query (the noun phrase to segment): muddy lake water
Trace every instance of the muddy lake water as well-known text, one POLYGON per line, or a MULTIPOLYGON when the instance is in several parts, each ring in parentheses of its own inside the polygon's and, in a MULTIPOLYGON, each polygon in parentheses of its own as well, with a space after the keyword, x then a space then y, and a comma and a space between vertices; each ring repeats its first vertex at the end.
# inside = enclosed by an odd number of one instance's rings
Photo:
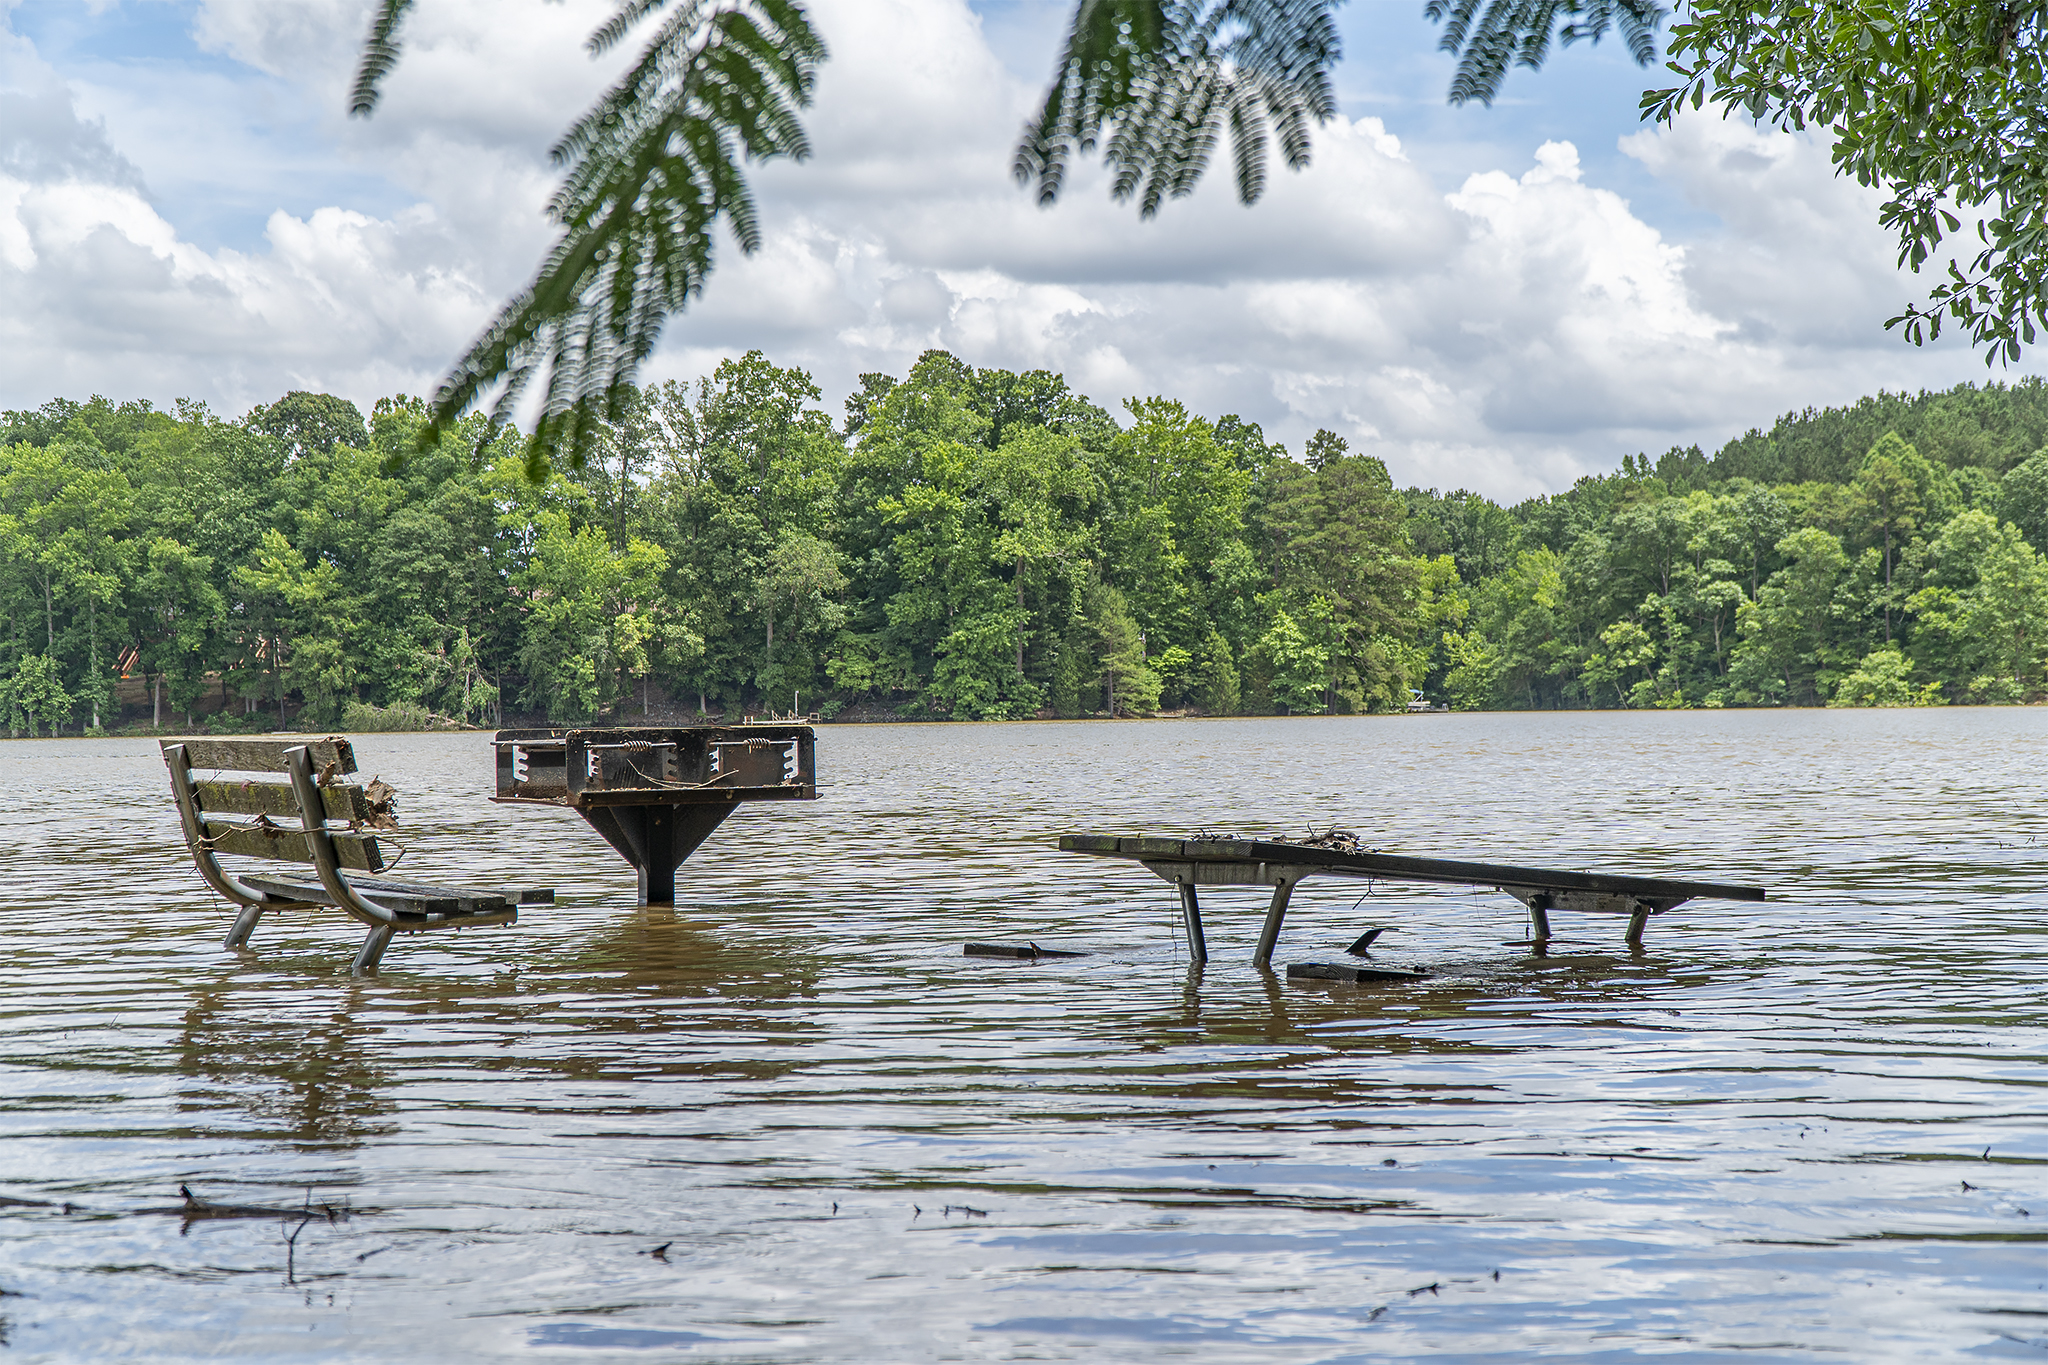
POLYGON ((57 740, 0 744, 0 1200, 0 1272, 0 1361, 1086 1361, 1327 1362, 2048 1360, 2048 709, 1590 714, 820 728, 818 802, 744 807, 682 868, 675 909, 634 907, 632 872, 570 812, 491 805, 488 735, 361 737, 360 766, 397 786, 412 876, 553 883, 561 898, 510 928, 398 939, 374 980, 345 975, 358 934, 334 912, 273 916, 239 957, 219 947, 230 918, 185 859, 153 740, 57 740), (1293 982, 1251 967, 1263 892, 1205 892, 1209 964, 1188 966, 1172 890, 1132 865, 1055 852, 1061 832, 1281 834, 1335 824, 1393 852, 1766 884, 1768 905, 1698 901, 1656 919, 1633 956, 1617 919, 1558 914, 1552 955, 1529 957, 1523 909, 1498 892, 1310 880, 1299 892, 1275 962, 1334 960, 1365 924, 1391 925, 1374 958, 1432 970, 1428 981, 1365 988, 1293 982), (329 1208, 333 1217, 185 1220, 178 1186, 220 1203, 329 1208), (968 940, 1032 941, 1089 955, 1027 963, 963 957, 968 940))

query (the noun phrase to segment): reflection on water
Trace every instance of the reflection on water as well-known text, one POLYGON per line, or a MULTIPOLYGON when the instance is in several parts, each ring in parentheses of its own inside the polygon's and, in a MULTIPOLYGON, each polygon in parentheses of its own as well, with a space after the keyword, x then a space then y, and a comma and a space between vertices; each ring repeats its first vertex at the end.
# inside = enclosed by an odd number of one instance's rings
POLYGON ((393 1073, 375 1059, 378 1037, 355 1019, 355 998, 342 1001, 314 1018, 279 1017, 264 1009, 238 1010, 234 978, 225 975, 196 986, 184 1014, 178 1042, 178 1068, 190 1082, 180 1090, 180 1108, 202 1122, 222 1107, 241 1109, 268 1138, 312 1148, 348 1149, 399 1130, 391 1121, 393 1073))
POLYGON ((2038 798, 2048 714, 1966 712, 1544 716, 826 729, 819 744, 824 800, 741 812, 687 865, 677 910, 633 907, 631 871, 570 814, 488 805, 489 749, 482 737, 365 737, 360 752, 403 792, 420 876, 554 880, 562 900, 515 927, 401 941, 372 982, 346 978, 354 926, 313 912, 269 917, 244 956, 218 951, 228 917, 182 861, 161 767, 148 742, 25 742, 0 748, 17 804, 0 815, 10 946, 0 980, 0 1336, 22 1360, 473 1359, 828 1361, 1182 1357, 1224 1361, 2041 1358, 2048 1349, 2048 1126, 2042 1118, 2048 828, 2038 798), (1435 974, 1386 988, 1294 983, 1248 966, 1264 895, 1205 892, 1212 962, 1192 970, 1177 946, 1172 892, 1138 870, 1050 851, 1062 831, 1296 831, 1333 821, 1400 851, 1766 882, 1770 906, 1691 905, 1653 922, 1643 955, 1626 953, 1619 922, 1560 915, 1554 956, 1527 958, 1519 905, 1453 889, 1308 883, 1275 960, 1330 959, 1367 923, 1396 925, 1374 955, 1435 974), (182 1182, 216 1203, 352 1208, 345 1221, 162 1218, 182 1182), (969 939, 1028 939, 1090 955, 1032 962, 963 958, 969 939))

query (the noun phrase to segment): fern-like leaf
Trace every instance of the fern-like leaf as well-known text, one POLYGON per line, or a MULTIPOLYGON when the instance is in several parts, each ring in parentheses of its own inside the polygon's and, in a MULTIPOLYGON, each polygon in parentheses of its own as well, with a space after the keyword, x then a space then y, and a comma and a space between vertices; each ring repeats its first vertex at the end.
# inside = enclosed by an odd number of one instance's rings
POLYGON ((1497 96, 1511 66, 1539 69, 1548 57, 1553 34, 1566 45, 1583 40, 1597 41, 1617 27, 1635 63, 1647 67, 1656 57, 1656 31, 1668 12, 1653 0, 1426 0, 1425 16, 1443 26, 1438 48, 1459 58, 1449 89, 1449 102, 1456 106, 1475 101, 1489 106, 1497 96))
MULTIPOLYGON (((744 253, 756 251, 761 239, 758 217, 741 163, 807 156, 810 148, 797 112, 808 105, 825 48, 796 0, 625 1, 587 44, 594 53, 612 48, 635 22, 669 9, 636 62, 569 130, 551 152, 565 174, 546 211, 562 230, 531 283, 507 303, 456 364, 431 400, 425 443, 493 393, 492 420, 503 423, 539 381, 543 408, 528 446, 528 471, 537 478, 553 462, 582 466, 606 423, 622 416, 636 369, 654 349, 666 320, 697 297, 713 265, 714 230, 723 218, 744 253)), ((372 92, 396 55, 396 23, 412 0, 383 0, 358 84, 372 92)))
POLYGON ((1044 106, 1027 127, 1013 159, 1013 174, 1047 205, 1058 199, 1072 158, 1102 148, 1116 200, 1137 199, 1142 216, 1154 216, 1164 200, 1193 193, 1227 127, 1238 198, 1249 205, 1265 188, 1269 136, 1277 132, 1282 158, 1291 170, 1305 167, 1310 157, 1309 126, 1326 122, 1337 111, 1329 74, 1342 52, 1329 0, 1080 0, 1044 106))
POLYGON ((358 116, 367 116, 372 113, 381 95, 381 82, 395 66, 400 55, 399 30, 406 12, 413 7, 414 0, 379 0, 378 9, 365 45, 350 99, 350 114, 358 116))

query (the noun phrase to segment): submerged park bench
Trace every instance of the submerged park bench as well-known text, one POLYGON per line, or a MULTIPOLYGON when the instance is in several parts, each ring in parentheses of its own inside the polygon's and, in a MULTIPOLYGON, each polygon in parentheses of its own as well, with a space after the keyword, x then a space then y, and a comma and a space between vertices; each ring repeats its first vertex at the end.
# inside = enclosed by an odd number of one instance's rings
POLYGON ((554 892, 544 888, 484 889, 395 880, 375 875, 387 868, 376 831, 396 828, 389 787, 343 780, 358 772, 352 747, 345 737, 168 738, 161 743, 186 841, 200 875, 215 891, 241 907, 223 946, 241 949, 266 911, 332 906, 368 926, 368 934, 352 963, 353 975, 373 973, 394 934, 515 923, 519 904, 553 904, 554 892), (218 860, 221 854, 312 866, 310 876, 228 871, 218 860))
MULTIPOLYGON (((1314 841, 1241 840, 1227 837, 1184 839, 1082 835, 1062 836, 1058 846, 1062 851, 1131 860, 1178 889, 1191 956, 1199 964, 1208 958, 1197 890, 1198 886, 1270 886, 1272 895, 1254 955, 1254 966, 1268 968, 1295 887, 1308 876, 1327 875, 1370 881, 1403 881, 1496 888, 1521 901, 1532 920, 1532 953, 1544 956, 1552 939, 1550 911, 1628 915, 1625 943, 1639 950, 1648 920, 1696 897, 1756 902, 1767 900, 1764 888, 1602 873, 1588 873, 1385 854, 1359 847, 1355 836, 1335 831, 1314 841)), ((1325 975, 1326 969, 1290 969, 1292 975, 1325 975)), ((1368 933, 1353 949, 1360 952, 1373 936, 1368 933)))

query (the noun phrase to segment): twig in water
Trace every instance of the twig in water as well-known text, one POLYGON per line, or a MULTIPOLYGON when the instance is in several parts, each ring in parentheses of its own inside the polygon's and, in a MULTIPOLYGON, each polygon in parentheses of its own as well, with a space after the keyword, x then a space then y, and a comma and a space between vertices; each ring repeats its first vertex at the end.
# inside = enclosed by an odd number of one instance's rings
MULTIPOLYGON (((305 1195, 305 1205, 299 1223, 285 1239, 287 1244, 287 1285, 296 1285, 295 1270, 295 1260, 296 1242, 306 1226, 313 1221, 316 1214, 310 1203, 310 1188, 305 1195)), ((332 1215, 330 1210, 328 1221, 332 1222, 332 1215)))

